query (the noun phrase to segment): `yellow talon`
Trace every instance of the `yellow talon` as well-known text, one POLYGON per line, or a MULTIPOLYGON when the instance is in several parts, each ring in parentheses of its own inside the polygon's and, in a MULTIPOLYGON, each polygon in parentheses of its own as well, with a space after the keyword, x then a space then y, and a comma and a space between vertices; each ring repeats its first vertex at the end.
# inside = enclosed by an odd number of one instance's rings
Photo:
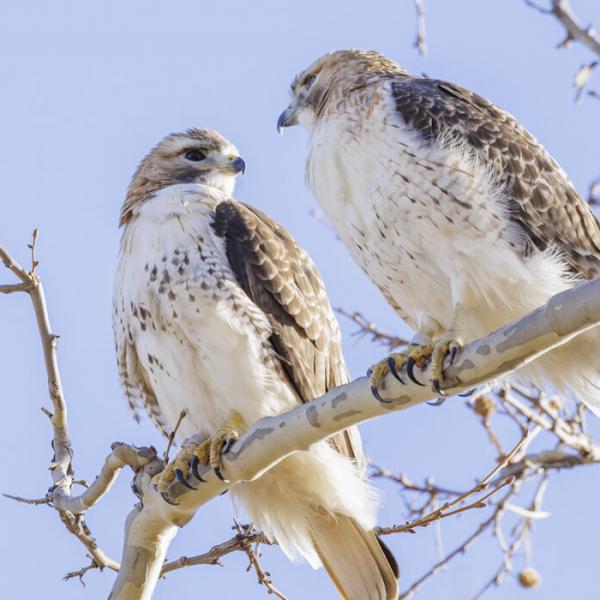
POLYGON ((387 359, 375 364, 370 371, 370 376, 371 384, 380 390, 382 384, 385 377, 389 372, 389 368, 387 364, 387 359))
POLYGON ((172 483, 176 479, 188 488, 195 489, 187 480, 191 472, 198 480, 203 481, 197 470, 197 464, 208 465, 213 469, 218 477, 225 481, 221 471, 222 463, 221 453, 229 446, 238 439, 240 429, 244 426, 244 422, 240 414, 236 411, 232 411, 227 421, 211 436, 200 442, 190 442, 184 445, 173 460, 165 468, 162 472, 155 477, 155 483, 157 491, 164 495, 172 483))
POLYGON ((155 476, 155 482, 157 491, 164 494, 177 476, 177 471, 179 471, 185 480, 189 476, 191 459, 199 445, 195 443, 190 443, 183 446, 181 450, 177 454, 173 461, 170 462, 161 473, 155 476))
POLYGON ((445 360, 449 355, 452 363, 455 355, 462 346, 462 341, 456 338, 453 331, 448 331, 436 343, 431 354, 431 371, 432 375, 431 382, 433 390, 442 396, 447 395, 441 387, 444 377, 443 369, 445 360))
POLYGON ((415 366, 419 368, 423 367, 427 362, 433 353, 435 348, 433 344, 426 344, 424 345, 415 345, 410 348, 409 354, 409 358, 413 361, 415 366))
POLYGON ((441 395, 445 395, 440 385, 443 380, 443 368, 445 359, 450 354, 452 359, 461 346, 461 342, 455 338, 452 331, 449 331, 434 343, 420 345, 412 344, 404 352, 392 354, 372 367, 369 372, 372 393, 379 401, 388 402, 381 397, 380 391, 384 389, 385 377, 391 373, 400 383, 405 383, 400 374, 405 367, 408 378, 418 385, 426 385, 417 379, 414 372, 414 368, 422 368, 431 360, 431 370, 432 376, 431 380, 432 390, 441 395))
POLYGON ((209 464, 216 474, 221 480, 226 481, 221 471, 222 463, 222 453, 224 448, 227 449, 234 442, 238 440, 239 436, 239 431, 245 426, 242 416, 236 411, 232 411, 226 423, 218 429, 216 433, 204 442, 209 442, 209 464))
POLYGON ((392 354, 372 367, 369 371, 371 386, 371 390, 376 399, 382 402, 390 402, 383 399, 380 394, 380 390, 384 389, 383 383, 388 373, 390 373, 398 380, 402 383, 404 383, 398 372, 403 368, 407 361, 408 357, 407 353, 402 352, 392 354))

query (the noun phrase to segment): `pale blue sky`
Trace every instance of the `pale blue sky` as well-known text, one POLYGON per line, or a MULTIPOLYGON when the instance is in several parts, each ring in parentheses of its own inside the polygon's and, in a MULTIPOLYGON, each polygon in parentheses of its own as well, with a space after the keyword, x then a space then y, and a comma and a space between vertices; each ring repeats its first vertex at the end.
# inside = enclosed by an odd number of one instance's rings
MULTIPOLYGON (((114 440, 163 445, 148 421, 136 426, 127 411, 117 383, 110 318, 112 280, 118 246, 117 214, 131 173, 145 152, 166 133, 193 126, 215 128, 236 143, 249 166, 236 195, 280 219, 309 251, 321 269, 334 305, 363 311, 385 328, 406 331, 332 235, 308 215, 316 205, 303 181, 305 134, 296 127, 280 139, 275 132, 276 117, 287 103, 288 86, 295 73, 326 51, 347 47, 377 48, 410 69, 470 86, 515 114, 558 158, 582 193, 599 173, 600 103, 588 98, 575 106, 571 83, 578 66, 592 57, 585 49, 555 50, 563 32, 554 21, 526 8, 520 0, 426 0, 429 56, 421 59, 414 49, 415 19, 412 0, 306 0, 299 2, 108 0, 96 2, 22 0, 0 4, 0 76, 2 81, 0 167, 3 186, 0 241, 24 261, 32 227, 40 227, 39 255, 54 327, 61 336, 60 361, 70 413, 77 476, 92 480, 114 440)), ((40 407, 48 404, 44 372, 32 312, 26 297, 0 297, 0 368, 4 425, 0 445, 4 459, 1 491, 32 497, 42 496, 49 485, 50 429, 40 407)), ((492 467, 493 455, 479 426, 460 398, 437 408, 423 406, 363 426, 366 449, 375 462, 421 480, 432 474, 440 484, 463 488, 492 467)), ((595 598, 598 594, 599 485, 597 468, 585 468, 557 475, 548 491, 546 507, 554 516, 535 525, 532 561, 544 578, 541 588, 525 593, 512 583, 489 594, 492 599, 532 599, 595 598)), ((77 581, 63 583, 61 576, 88 563, 82 548, 47 507, 29 507, 0 499, 2 598, 105 598, 114 578, 111 572, 87 574, 85 591, 77 581)), ((252 573, 245 573, 246 559, 242 555, 225 558, 225 567, 198 567, 173 574, 159 584, 156 598, 265 598, 252 573)), ((500 555, 489 535, 423 588, 420 599, 469 599, 499 566, 500 555)), ((201 552, 230 536, 232 509, 225 496, 205 507, 174 541, 168 557, 201 552)), ((87 520, 103 549, 119 559, 123 521, 133 502, 128 477, 123 477, 87 520)), ((277 549, 266 549, 263 564, 289 598, 335 598, 323 572, 288 563, 277 549)), ((428 569, 436 557, 432 529, 389 540, 403 569, 402 589, 428 569)), ((342 321, 347 361, 355 376, 384 354, 382 349, 351 337, 353 327, 342 321)), ((403 505, 393 486, 385 485, 381 523, 404 520, 403 505)), ((467 515, 442 525, 446 549, 451 549, 480 515, 467 515)), ((573 1, 582 19, 600 24, 598 0, 573 1)))

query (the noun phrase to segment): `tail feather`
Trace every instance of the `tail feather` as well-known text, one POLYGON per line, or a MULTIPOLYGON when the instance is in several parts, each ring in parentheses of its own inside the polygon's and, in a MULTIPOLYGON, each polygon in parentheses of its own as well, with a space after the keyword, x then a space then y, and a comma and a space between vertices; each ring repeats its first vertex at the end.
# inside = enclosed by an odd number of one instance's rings
POLYGON ((383 552, 394 575, 396 580, 398 580, 400 576, 400 571, 399 566, 396 559, 394 555, 387 545, 383 542, 381 538, 377 537, 377 541, 383 552))
POLYGON ((311 521, 311 537, 319 557, 341 596, 345 600, 395 600, 398 595, 397 577, 398 573, 397 563, 389 550, 372 531, 365 530, 353 519, 345 515, 337 515, 323 514, 311 521))
POLYGON ((567 395, 572 394, 586 405, 595 415, 600 417, 600 358, 597 351, 600 346, 600 327, 596 327, 577 336, 573 340, 542 356, 520 371, 518 375, 525 380, 530 380, 543 389, 546 383, 550 383, 556 390, 567 395))

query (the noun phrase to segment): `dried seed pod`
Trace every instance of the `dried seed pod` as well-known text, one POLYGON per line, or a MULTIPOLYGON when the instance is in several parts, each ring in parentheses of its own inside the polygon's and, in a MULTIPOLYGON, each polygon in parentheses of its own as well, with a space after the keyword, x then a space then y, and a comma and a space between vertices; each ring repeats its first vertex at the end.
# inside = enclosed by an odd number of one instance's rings
POLYGON ((531 588, 535 587, 539 585, 541 581, 540 575, 536 569, 529 567, 520 572, 518 576, 519 583, 525 588, 531 588))

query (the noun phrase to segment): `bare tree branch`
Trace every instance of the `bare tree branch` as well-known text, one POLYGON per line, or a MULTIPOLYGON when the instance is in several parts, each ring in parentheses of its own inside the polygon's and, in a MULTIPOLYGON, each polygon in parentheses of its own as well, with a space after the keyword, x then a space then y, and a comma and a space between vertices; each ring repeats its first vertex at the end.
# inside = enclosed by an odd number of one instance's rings
POLYGON ((235 536, 224 542, 213 547, 205 553, 191 557, 183 556, 176 560, 167 563, 162 567, 161 575, 163 576, 170 572, 190 566, 199 565, 214 565, 221 564, 220 559, 227 555, 244 549, 244 543, 269 545, 274 544, 265 535, 263 532, 251 530, 248 526, 242 526, 242 531, 235 536))
MULTIPOLYGON (((600 177, 599 177, 590 184, 588 195, 588 201, 590 205, 600 205, 600 177)), ((600 94, 599 97, 600 99, 600 94)))
POLYGON ((249 564, 247 571, 254 569, 258 579, 258 584, 265 586, 269 593, 274 595, 281 600, 288 600, 286 596, 277 589, 271 581, 270 574, 263 569, 259 561, 260 555, 258 549, 259 545, 257 542, 253 549, 251 544, 244 535, 249 526, 240 524, 236 522, 235 528, 240 536, 242 547, 249 560, 249 564))
POLYGON ((381 330, 372 322, 365 317, 358 311, 351 312, 341 308, 335 308, 336 312, 351 320, 358 326, 358 330, 352 334, 361 337, 368 337, 373 342, 378 343, 388 348, 389 351, 399 347, 408 345, 409 341, 400 337, 386 333, 381 330))
MULTIPOLYGON (((253 480, 295 451, 303 450, 341 430, 366 420, 408 408, 434 398, 434 391, 411 382, 405 385, 390 377, 384 381, 383 403, 372 397, 368 378, 360 378, 279 416, 260 419, 223 458, 223 471, 229 482, 220 481, 209 467, 200 467, 200 474, 205 481, 194 491, 175 481, 168 490, 169 504, 153 487, 154 478, 165 466, 152 449, 139 449, 122 444, 115 444, 97 480, 79 496, 72 495, 71 452, 67 428, 66 407, 60 384, 56 355, 56 337, 51 333, 42 286, 33 269, 27 273, 0 247, 0 258, 29 288, 25 291, 31 296, 42 340, 54 413, 50 413, 54 431, 55 459, 52 466, 54 487, 49 497, 65 524, 87 547, 93 563, 76 573, 107 566, 119 571, 110 598, 122 600, 150 598, 161 573, 167 572, 164 560, 169 545, 179 528, 190 520, 200 506, 238 482, 253 480), (136 472, 134 486, 142 502, 128 516, 121 568, 98 548, 81 515, 107 492, 119 471, 125 465, 131 465, 136 472)), ((558 294, 544 306, 481 340, 469 343, 458 353, 452 365, 446 365, 446 388, 450 394, 470 389, 485 381, 505 375, 521 367, 545 352, 572 339, 576 335, 600 323, 600 283, 600 278, 558 294)), ((495 490, 468 506, 458 506, 470 493, 456 497, 413 526, 424 526, 446 516, 480 506, 495 490)), ((457 549, 435 565, 430 572, 435 572, 454 556, 464 551, 493 521, 491 517, 457 549)), ((552 408, 545 408, 545 415, 532 414, 526 418, 538 431, 552 426, 552 408)), ((527 438, 483 481, 484 485, 511 460, 517 460, 516 450, 525 453, 528 442, 527 438)), ((509 497, 515 493, 515 485, 496 505, 496 516, 503 512, 509 497)), ((419 375, 426 382, 429 378, 429 365, 424 365, 419 375)), ((408 598, 423 583, 425 576, 406 592, 408 598)), ((267 586, 268 575, 254 566, 263 583, 267 586)), ((517 399, 506 399, 506 407, 513 407, 517 399)), ((571 433, 567 427, 561 434, 568 440, 571 433)), ((250 542, 244 538, 241 543, 245 552, 250 542)), ((197 556, 195 564, 202 564, 197 556)))
POLYGON ((551 4, 550 8, 546 8, 530 0, 524 0, 526 5, 544 14, 553 15, 563 26, 566 32, 566 36, 558 47, 565 48, 569 46, 571 42, 578 41, 600 57, 600 39, 597 35, 592 26, 583 26, 574 13, 569 1, 567 0, 551 0, 551 4))
POLYGON ((575 102, 579 102, 581 99, 584 92, 593 72, 599 64, 599 61, 595 60, 588 64, 582 65, 576 74, 574 83, 574 87, 576 88, 575 102))
MULTIPOLYGON (((57 347, 58 337, 52 333, 43 286, 36 272, 38 264, 35 253, 38 234, 37 228, 33 233, 32 242, 29 246, 31 253, 31 269, 27 271, 0 245, 0 259, 7 268, 15 274, 23 285, 11 291, 24 291, 30 296, 34 310, 41 340, 48 381, 49 394, 55 412, 46 411, 50 418, 53 430, 52 446, 54 453, 50 467, 53 483, 48 497, 51 503, 59 512, 59 516, 69 531, 75 535, 86 547, 93 560, 98 566, 118 570, 119 564, 109 557, 99 548, 82 518, 65 511, 64 507, 69 504, 71 489, 73 484, 72 453, 68 430, 67 407, 63 393, 57 357, 57 347)), ((98 483, 82 494, 84 505, 87 499, 98 501, 102 494, 103 480, 101 476, 98 483)))
POLYGON ((491 527, 505 510, 505 506, 510 498, 516 493, 515 488, 511 487, 498 504, 495 511, 477 527, 475 531, 471 534, 457 547, 443 558, 436 563, 407 590, 399 595, 399 600, 407 600, 415 595, 426 581, 454 558, 459 555, 464 554, 473 543, 487 530, 491 527))
POLYGON ((417 36, 414 45, 418 50, 421 56, 426 56, 427 52, 426 35, 425 6, 424 0, 414 0, 415 7, 417 18, 417 36))

